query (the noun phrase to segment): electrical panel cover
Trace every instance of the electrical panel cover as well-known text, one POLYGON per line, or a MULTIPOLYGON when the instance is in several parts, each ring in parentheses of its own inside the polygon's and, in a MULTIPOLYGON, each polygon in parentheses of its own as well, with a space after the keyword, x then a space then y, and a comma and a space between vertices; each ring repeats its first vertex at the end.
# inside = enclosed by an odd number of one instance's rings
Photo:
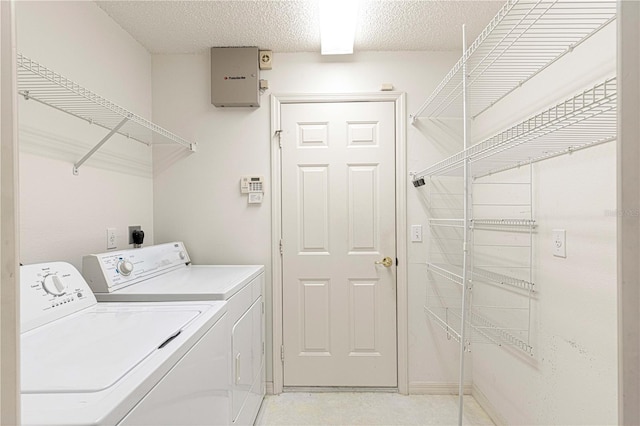
POLYGON ((211 52, 211 102, 217 107, 260 107, 258 47, 212 47, 211 52))

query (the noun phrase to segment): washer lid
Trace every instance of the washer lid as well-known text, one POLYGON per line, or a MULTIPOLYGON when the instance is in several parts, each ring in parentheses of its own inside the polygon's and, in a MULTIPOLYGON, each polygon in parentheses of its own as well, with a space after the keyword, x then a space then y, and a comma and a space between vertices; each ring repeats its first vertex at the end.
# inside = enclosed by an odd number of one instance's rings
POLYGON ((196 307, 179 309, 134 307, 128 308, 113 308, 96 306, 22 334, 21 339, 21 383, 22 393, 42 393, 95 392, 103 390, 115 384, 152 353, 157 350, 174 350, 169 343, 161 349, 160 345, 176 334, 202 312, 196 307))

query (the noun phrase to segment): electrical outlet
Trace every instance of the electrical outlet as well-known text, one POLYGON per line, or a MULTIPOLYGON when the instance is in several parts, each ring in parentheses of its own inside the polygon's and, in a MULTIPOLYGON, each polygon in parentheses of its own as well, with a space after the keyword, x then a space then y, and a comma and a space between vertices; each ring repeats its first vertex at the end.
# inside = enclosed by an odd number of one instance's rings
POLYGON ((141 230, 141 226, 129 226, 128 229, 128 244, 134 244, 133 237, 133 231, 137 230, 141 230))
POLYGON ((116 229, 117 228, 107 228, 107 249, 113 249, 117 248, 116 229))
POLYGON ((566 230, 562 229, 552 229, 552 250, 553 256, 559 257, 566 258, 566 230))

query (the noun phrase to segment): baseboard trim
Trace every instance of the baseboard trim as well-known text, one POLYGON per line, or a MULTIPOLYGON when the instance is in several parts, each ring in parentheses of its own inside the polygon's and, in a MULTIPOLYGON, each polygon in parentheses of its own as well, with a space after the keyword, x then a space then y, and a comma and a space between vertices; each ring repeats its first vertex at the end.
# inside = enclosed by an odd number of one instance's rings
MULTIPOLYGON (((413 394, 418 395, 418 394, 431 395, 458 395, 459 387, 458 383, 434 382, 409 382, 409 394, 413 394)), ((472 388, 471 384, 465 384, 463 387, 463 392, 466 396, 472 394, 472 388)))
POLYGON ((398 393, 398 387, 347 387, 305 386, 286 386, 283 388, 283 392, 288 392, 292 393, 297 392, 307 392, 311 393, 315 392, 319 393, 326 392, 367 392, 398 393))
POLYGON ((480 406, 490 418, 496 426, 503 426, 508 425, 506 421, 499 413, 483 392, 473 383, 471 394, 480 406))

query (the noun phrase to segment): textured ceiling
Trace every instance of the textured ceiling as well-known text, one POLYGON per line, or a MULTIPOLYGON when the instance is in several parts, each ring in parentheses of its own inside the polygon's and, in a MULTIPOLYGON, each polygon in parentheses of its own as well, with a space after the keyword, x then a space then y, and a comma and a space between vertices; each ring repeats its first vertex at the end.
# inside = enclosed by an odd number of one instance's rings
MULTIPOLYGON (((105 0, 95 2, 121 26, 152 53, 197 53, 213 46, 254 46, 279 52, 320 52, 320 42, 317 0, 276 1, 266 0, 204 1, 136 1, 105 0)), ((462 1, 442 0, 405 1, 399 0, 361 0, 354 51, 375 50, 452 50, 461 48, 461 24, 467 24, 467 40, 471 42, 497 13, 505 1, 466 0, 462 1)))

